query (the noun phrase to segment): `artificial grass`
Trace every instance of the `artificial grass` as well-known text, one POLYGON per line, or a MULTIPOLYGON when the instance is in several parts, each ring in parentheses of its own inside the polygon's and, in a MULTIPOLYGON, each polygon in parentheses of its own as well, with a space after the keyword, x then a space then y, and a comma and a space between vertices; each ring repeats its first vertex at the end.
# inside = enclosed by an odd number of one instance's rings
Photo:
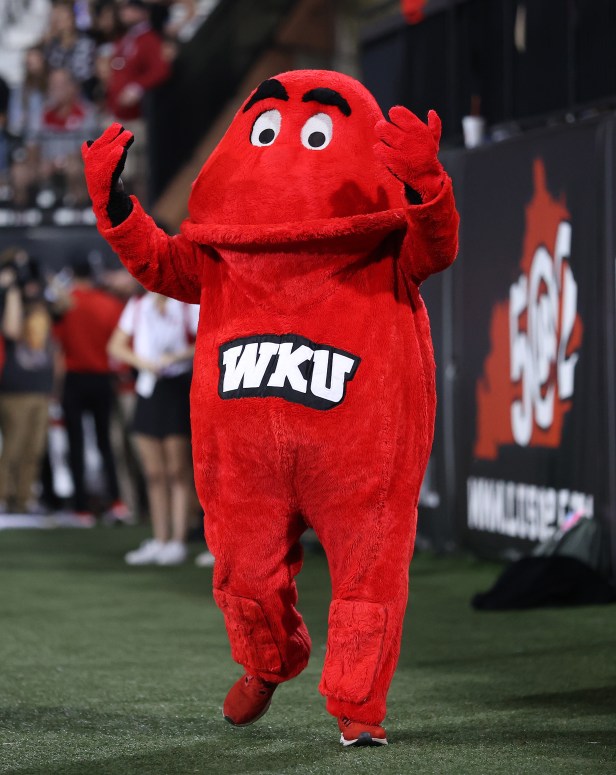
POLYGON ((13 531, 0 533, 0 773, 59 775, 168 775, 179 773, 379 775, 567 774, 616 772, 616 606, 506 613, 476 613, 468 606, 472 593, 490 586, 500 567, 466 558, 416 556, 411 569, 411 601, 400 663, 391 691, 386 728, 392 745, 381 749, 340 749, 336 721, 326 713, 317 686, 323 660, 330 586, 324 557, 309 554, 299 580, 301 608, 313 637, 313 656, 306 672, 277 691, 269 714, 250 728, 234 729, 222 720, 220 711, 224 695, 241 670, 230 658, 223 621, 211 597, 211 571, 188 565, 178 568, 127 568, 121 556, 145 536, 142 528, 96 530, 13 531))

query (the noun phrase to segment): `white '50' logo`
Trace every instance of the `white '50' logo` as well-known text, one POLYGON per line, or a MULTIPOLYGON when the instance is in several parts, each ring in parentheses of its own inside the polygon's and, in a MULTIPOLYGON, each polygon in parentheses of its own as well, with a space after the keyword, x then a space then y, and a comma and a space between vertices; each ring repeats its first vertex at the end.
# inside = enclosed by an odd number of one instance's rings
POLYGON ((512 381, 521 383, 522 398, 511 402, 511 423, 513 436, 517 444, 525 446, 529 445, 535 424, 543 430, 549 429, 553 421, 555 402, 570 399, 574 391, 574 372, 578 357, 577 353, 567 353, 576 318, 577 306, 577 286, 569 262, 572 230, 570 222, 562 221, 558 226, 553 257, 543 244, 536 249, 528 276, 524 274, 510 288, 509 318, 510 340, 510 376, 512 381))

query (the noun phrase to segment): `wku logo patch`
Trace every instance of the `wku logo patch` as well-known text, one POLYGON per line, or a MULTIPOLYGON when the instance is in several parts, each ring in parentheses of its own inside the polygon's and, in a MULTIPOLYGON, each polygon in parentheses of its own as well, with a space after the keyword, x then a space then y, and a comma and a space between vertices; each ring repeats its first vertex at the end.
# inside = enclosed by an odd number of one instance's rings
POLYGON ((276 397, 319 410, 328 410, 338 405, 344 400, 347 383, 353 379, 361 359, 353 354, 325 345, 316 343, 293 333, 281 336, 265 334, 232 340, 219 347, 219 396, 223 399, 235 399, 251 397, 276 397))
POLYGON ((501 446, 515 444, 522 446, 556 448, 560 443, 566 414, 571 408, 574 395, 575 371, 582 342, 583 326, 577 307, 577 284, 570 264, 572 232, 570 215, 563 200, 554 200, 548 191, 543 163, 538 159, 534 165, 535 193, 526 210, 526 230, 519 277, 510 287, 508 300, 497 303, 493 309, 490 331, 492 349, 484 364, 484 372, 477 384, 477 432, 474 453, 477 458, 495 460, 501 446))

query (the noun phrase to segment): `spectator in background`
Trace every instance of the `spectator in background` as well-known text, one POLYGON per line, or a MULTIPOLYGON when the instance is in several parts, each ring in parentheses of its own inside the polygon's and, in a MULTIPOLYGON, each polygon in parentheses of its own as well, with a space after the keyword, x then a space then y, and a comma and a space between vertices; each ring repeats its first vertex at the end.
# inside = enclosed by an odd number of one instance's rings
POLYGON ((29 48, 39 43, 43 36, 47 25, 51 7, 51 0, 0 0, 0 77, 4 78, 11 88, 19 86, 23 79, 24 52, 29 48))
POLYGON ((183 563, 187 558, 186 540, 193 484, 190 441, 189 393, 199 310, 198 305, 189 305, 155 294, 149 293, 139 298, 135 297, 129 301, 109 342, 108 351, 112 357, 139 370, 136 386, 137 399, 133 428, 147 486, 149 508, 154 537, 126 555, 126 563, 134 565, 154 564, 173 565, 183 563))
POLYGON ((96 53, 95 64, 96 84, 94 88, 92 98, 95 106, 101 115, 106 111, 106 98, 111 72, 111 63, 114 47, 113 43, 105 43, 98 47, 96 53))
POLYGON ((0 77, 0 185, 6 185, 9 181, 11 165, 16 159, 23 145, 20 137, 11 133, 8 128, 8 114, 10 91, 7 83, 0 77))
POLYGON ((74 10, 70 3, 58 3, 53 6, 50 19, 49 31, 44 44, 44 51, 48 66, 50 70, 62 69, 70 72, 74 79, 80 86, 86 96, 90 96, 94 78, 94 58, 96 45, 92 38, 84 33, 79 32, 76 26, 74 10))
POLYGON ((0 284, 5 289, 6 297, 2 318, 2 332, 4 340, 3 366, 0 381, 0 429, 2 433, 2 453, 0 457, 0 510, 22 513, 40 513, 41 509, 34 496, 33 487, 39 476, 47 438, 49 404, 54 382, 54 350, 51 338, 51 319, 44 300, 32 293, 24 298, 24 289, 18 285, 19 273, 15 265, 8 263, 0 271, 0 284))
MULTIPOLYGON (((147 493, 145 482, 134 437, 131 431, 131 426, 136 400, 135 387, 136 371, 127 364, 121 364, 112 357, 111 362, 114 369, 116 397, 115 413, 112 422, 111 437, 120 480, 120 489, 135 520, 145 518, 148 512, 147 493)), ((122 267, 102 271, 99 276, 101 286, 120 299, 127 301, 133 296, 142 292, 142 286, 122 267)))
POLYGON ((8 123, 9 93, 8 85, 0 77, 0 202, 15 208, 27 208, 33 206, 36 200, 37 162, 37 154, 30 149, 24 142, 22 137, 12 133, 7 127, 8 123))
POLYGON ((83 418, 86 413, 93 417, 98 448, 100 452, 106 477, 110 506, 103 516, 108 521, 128 521, 133 517, 120 497, 118 480, 110 437, 111 416, 115 398, 112 372, 107 354, 107 343, 120 317, 123 305, 118 299, 95 287, 91 278, 91 269, 87 260, 74 265, 74 283, 66 299, 58 304, 59 319, 53 330, 64 355, 65 373, 62 397, 62 406, 69 444, 69 460, 74 486, 74 510, 87 523, 92 523, 93 519, 85 486, 83 418))
POLYGON ((9 168, 7 192, 10 205, 17 209, 24 209, 36 206, 38 188, 37 183, 36 165, 33 164, 26 151, 22 148, 15 156, 12 163, 9 168))
POLYGON ((79 86, 74 77, 68 69, 60 68, 50 72, 49 76, 47 96, 42 121, 42 130, 62 133, 67 132, 74 132, 80 134, 80 140, 89 132, 95 130, 96 124, 90 105, 83 100, 80 95, 79 86))
POLYGON ((96 133, 97 127, 94 111, 80 96, 78 85, 68 69, 59 69, 51 72, 49 78, 48 94, 42 124, 43 134, 40 149, 40 162, 39 171, 41 182, 40 206, 48 206, 59 202, 72 205, 86 204, 88 200, 83 183, 83 169, 81 161, 80 147, 84 140, 96 133))
POLYGON ((123 30, 120 22, 117 3, 113 0, 101 0, 93 5, 93 11, 91 35, 98 46, 113 43, 121 37, 123 30))
POLYGON ((95 56, 95 85, 91 96, 94 103, 102 114, 106 109, 107 94, 111 72, 111 61, 114 55, 115 44, 122 35, 123 31, 120 21, 117 3, 112 0, 102 0, 94 5, 93 9, 92 28, 91 33, 97 45, 95 56))
MULTIPOLYGON (((170 71, 169 61, 164 57, 161 36, 151 28, 147 4, 142 0, 125 0, 120 7, 120 18, 127 32, 116 42, 110 64, 111 68, 107 91, 107 107, 112 119, 120 122, 135 135, 135 141, 125 168, 125 180, 147 181, 146 149, 147 145, 147 129, 144 117, 144 98, 149 91, 166 80, 170 71)), ((142 190, 137 193, 143 196, 147 191, 142 190)))
POLYGON ((162 55, 162 39, 150 26, 147 5, 143 0, 126 0, 120 7, 120 18, 127 31, 116 43, 111 64, 112 71, 108 91, 108 105, 111 114, 126 125, 127 121, 143 119, 143 98, 145 93, 163 82, 169 76, 169 67, 162 55))
POLYGON ((25 56, 25 70, 23 83, 12 90, 9 106, 9 126, 12 132, 23 135, 28 140, 36 139, 41 130, 44 105, 47 94, 47 65, 42 48, 38 46, 29 49, 25 56))
POLYGON ((19 287, 22 296, 25 301, 38 301, 43 297, 44 291, 44 286, 39 263, 36 259, 32 257, 22 247, 9 247, 0 254, 0 267, 10 269, 15 273, 15 283, 19 287))
POLYGON ((36 151, 25 143, 22 137, 8 130, 8 115, 10 100, 8 85, 0 77, 0 202, 11 207, 23 209, 33 206, 36 202, 37 188, 38 155, 36 151))

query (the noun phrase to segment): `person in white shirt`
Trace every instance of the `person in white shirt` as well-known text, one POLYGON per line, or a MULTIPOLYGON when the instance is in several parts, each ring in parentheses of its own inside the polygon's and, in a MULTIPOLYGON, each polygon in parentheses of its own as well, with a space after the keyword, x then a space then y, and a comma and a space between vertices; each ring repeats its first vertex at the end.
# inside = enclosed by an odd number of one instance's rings
POLYGON ((135 388, 137 399, 132 427, 146 480, 153 538, 144 542, 137 550, 128 553, 125 558, 128 564, 137 565, 147 564, 176 565, 187 560, 186 538, 191 492, 193 487, 190 442, 189 394, 199 311, 198 305, 190 305, 152 293, 130 299, 108 344, 109 356, 138 370, 135 388))
POLYGON ((50 0, 0 0, 0 74, 13 89, 23 83, 25 54, 27 49, 39 43, 43 37, 47 26, 52 7, 50 0))

